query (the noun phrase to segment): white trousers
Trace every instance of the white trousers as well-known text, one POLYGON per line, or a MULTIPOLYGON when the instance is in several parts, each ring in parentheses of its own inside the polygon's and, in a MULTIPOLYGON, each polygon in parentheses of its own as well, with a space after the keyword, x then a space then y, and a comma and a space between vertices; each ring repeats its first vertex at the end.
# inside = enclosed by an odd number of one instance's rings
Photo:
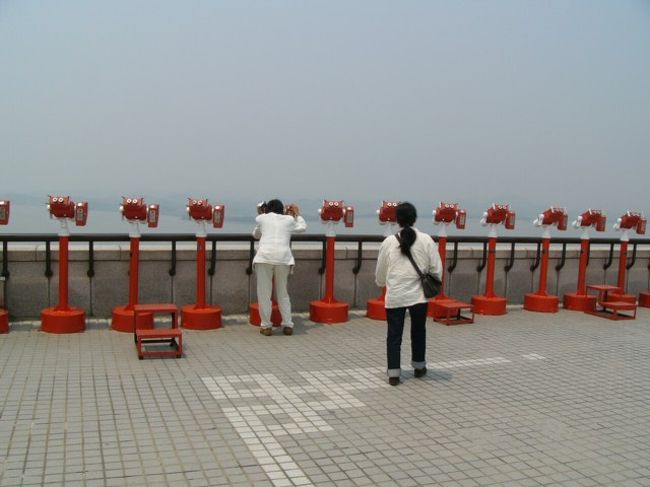
POLYGON ((272 326, 271 318, 272 310, 272 293, 275 285, 275 291, 282 320, 282 327, 293 327, 290 298, 287 291, 287 281, 291 270, 289 265, 279 265, 260 263, 255 263, 255 271, 257 275, 257 295, 262 328, 268 328, 272 326))

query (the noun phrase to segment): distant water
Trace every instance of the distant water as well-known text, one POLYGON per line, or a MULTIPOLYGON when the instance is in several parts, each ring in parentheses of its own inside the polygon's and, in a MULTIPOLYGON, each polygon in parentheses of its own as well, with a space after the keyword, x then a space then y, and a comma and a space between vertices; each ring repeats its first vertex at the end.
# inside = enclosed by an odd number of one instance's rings
MULTIPOLYGON (((57 233, 60 225, 56 220, 50 219, 45 206, 17 205, 12 204, 9 225, 0 227, 0 233, 57 233)), ((117 208, 112 211, 91 208, 86 227, 70 227, 72 233, 128 233, 130 227, 121 217, 117 208)), ((162 208, 158 229, 150 229, 145 226, 141 228, 142 233, 196 233, 197 224, 185 217, 166 214, 162 208)), ((378 224, 377 216, 365 214, 355 216, 355 224, 353 228, 347 228, 341 223, 336 226, 336 234, 356 234, 383 235, 386 227, 378 224)), ((226 206, 226 217, 223 229, 208 228, 208 233, 249 233, 253 231, 255 214, 249 216, 240 214, 230 215, 226 206)), ((533 226, 532 221, 519 218, 515 230, 510 231, 499 227, 499 236, 541 236, 541 230, 533 226)), ((469 218, 465 231, 449 227, 446 232, 450 235, 483 236, 487 234, 487 229, 481 226, 478 218, 469 218)), ((303 213, 308 225, 307 234, 323 234, 327 228, 320 221, 316 210, 307 212, 303 207, 303 213)), ((430 216, 420 217, 416 225, 418 229, 433 235, 438 233, 439 227, 433 224, 430 216)), ((552 230, 552 236, 579 237, 580 231, 570 228, 563 232, 552 230)), ((610 224, 607 231, 601 233, 591 232, 592 237, 603 237, 618 238, 620 234, 612 230, 610 224)))

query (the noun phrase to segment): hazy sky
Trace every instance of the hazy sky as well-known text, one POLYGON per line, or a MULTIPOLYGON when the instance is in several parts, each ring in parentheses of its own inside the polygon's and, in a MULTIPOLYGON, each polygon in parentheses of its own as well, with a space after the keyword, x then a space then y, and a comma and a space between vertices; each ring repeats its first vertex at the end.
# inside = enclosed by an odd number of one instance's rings
POLYGON ((628 209, 650 210, 650 0, 466 1, 325 0, 321 1, 0 0, 0 195, 18 193, 104 195, 176 193, 205 196, 228 203, 229 198, 257 200, 277 195, 287 199, 335 197, 348 201, 389 199, 456 200, 468 207, 488 205, 494 200, 542 209, 551 204, 568 206, 572 216, 592 205, 614 212, 628 209))

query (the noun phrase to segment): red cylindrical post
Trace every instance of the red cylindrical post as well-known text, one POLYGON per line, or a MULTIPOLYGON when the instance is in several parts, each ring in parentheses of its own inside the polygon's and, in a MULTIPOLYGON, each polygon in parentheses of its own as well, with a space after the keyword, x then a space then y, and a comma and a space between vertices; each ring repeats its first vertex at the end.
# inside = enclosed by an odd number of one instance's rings
POLYGON ((564 308, 570 310, 582 311, 595 310, 596 304, 596 295, 587 295, 586 282, 586 274, 589 256, 589 252, 590 242, 588 238, 582 238, 581 243, 579 261, 579 267, 577 289, 575 293, 566 293, 564 296, 564 308))
POLYGON ((204 308, 206 304, 206 284, 205 273, 206 251, 206 237, 197 237, 197 252, 196 265, 197 263, 196 272, 197 279, 196 304, 196 308, 204 308))
POLYGON ((8 314, 7 310, 0 308, 0 334, 3 333, 7 333, 9 330, 9 325, 8 314))
POLYGON ((47 308, 41 311, 41 330, 45 332, 54 333, 71 333, 80 332, 85 330, 85 313, 82 309, 70 307, 68 303, 68 257, 69 237, 66 235, 59 235, 59 301, 57 305, 53 307, 47 308))
POLYGON ((133 309, 134 305, 138 304, 139 284, 139 238, 130 238, 130 254, 129 277, 129 300, 127 308, 131 310, 133 309))
POLYGON ((330 303, 334 302, 334 277, 335 255, 335 237, 326 237, 326 284, 324 301, 330 303))
POLYGON ((377 298, 368 300, 367 303, 367 312, 366 316, 371 319, 385 321, 386 319, 385 299, 386 291, 386 287, 382 287, 382 295, 377 298))
POLYGON ((196 275, 197 282, 196 287, 196 303, 188 305, 182 306, 182 325, 184 328, 197 330, 206 330, 217 329, 221 327, 221 319, 222 309, 217 306, 206 305, 206 236, 197 234, 196 275))
POLYGON ((344 322, 348 320, 348 311, 349 307, 347 303, 339 302, 334 299, 334 272, 335 250, 335 236, 326 236, 326 260, 325 295, 322 300, 314 301, 310 302, 310 320, 315 322, 332 324, 344 322))
POLYGON ((445 294, 445 288, 446 266, 446 254, 447 236, 440 236, 438 244, 438 250, 441 261, 442 269, 442 282, 441 289, 439 295, 434 298, 436 300, 443 300, 448 298, 445 294))
POLYGON ((619 266, 618 269, 617 285, 620 289, 623 294, 626 288, 625 281, 626 271, 627 257, 628 241, 624 240, 620 242, 619 266))
POLYGON ((550 245, 550 237, 545 236, 542 240, 539 285, 538 291, 534 293, 529 293, 524 296, 524 309, 537 312, 558 312, 559 298, 554 295, 548 295, 547 290, 547 281, 549 257, 550 245))
POLYGON ((620 244, 619 263, 617 282, 617 286, 620 290, 620 293, 610 293, 608 297, 612 300, 627 302, 632 303, 636 303, 637 300, 635 295, 625 293, 626 287, 627 255, 628 245, 628 240, 622 239, 620 244))
POLYGON ((548 267, 550 244, 550 238, 543 238, 542 242, 540 274, 539 281, 539 285, 538 294, 545 296, 547 295, 547 279, 548 267))
POLYGON ((494 285, 496 250, 496 237, 491 236, 488 240, 488 251, 486 279, 485 295, 472 296, 472 303, 474 306, 474 312, 479 314, 488 315, 501 315, 506 313, 506 299, 502 297, 495 295, 494 290, 494 285))
MULTIPOLYGON (((115 307, 112 311, 112 316, 111 329, 116 331, 130 333, 134 333, 134 306, 139 304, 139 259, 140 237, 131 235, 130 239, 129 272, 128 305, 115 307)), ((154 327, 153 313, 138 313, 138 328, 150 329, 154 327)))
POLYGON ((488 256, 486 276, 486 282, 485 297, 495 297, 494 288, 495 265, 496 253, 496 237, 490 237, 488 241, 488 256))
POLYGON ((438 247, 442 268, 442 284, 441 291, 439 295, 429 300, 427 313, 429 317, 440 318, 445 316, 446 312, 445 308, 438 306, 438 304, 443 304, 457 301, 457 300, 449 298, 445 293, 446 259, 446 251, 447 237, 446 236, 439 236, 438 247))
POLYGON ((68 310, 68 275, 69 243, 69 237, 65 236, 59 236, 59 281, 58 285, 59 293, 59 301, 55 309, 60 310, 68 310))

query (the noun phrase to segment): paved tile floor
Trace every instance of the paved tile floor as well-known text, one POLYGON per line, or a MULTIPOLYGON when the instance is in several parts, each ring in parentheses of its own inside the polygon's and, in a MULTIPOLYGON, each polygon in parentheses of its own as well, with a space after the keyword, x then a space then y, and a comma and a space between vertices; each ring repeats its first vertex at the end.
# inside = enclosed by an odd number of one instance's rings
POLYGON ((59 336, 41 333, 24 323, 0 338, 0 486, 66 485, 105 486, 421 486, 650 486, 650 310, 640 309, 637 320, 614 322, 570 311, 547 316, 515 309, 501 317, 477 317, 476 324, 447 327, 431 322, 428 328, 429 375, 416 380, 409 366, 409 339, 405 335, 402 384, 391 388, 385 379, 385 325, 353 313, 351 321, 343 325, 318 325, 298 316, 295 335, 286 338, 278 329, 272 337, 263 337, 241 316, 227 316, 220 331, 185 332, 185 358, 137 360, 132 335, 109 331, 105 321, 93 323, 85 333, 59 336))

